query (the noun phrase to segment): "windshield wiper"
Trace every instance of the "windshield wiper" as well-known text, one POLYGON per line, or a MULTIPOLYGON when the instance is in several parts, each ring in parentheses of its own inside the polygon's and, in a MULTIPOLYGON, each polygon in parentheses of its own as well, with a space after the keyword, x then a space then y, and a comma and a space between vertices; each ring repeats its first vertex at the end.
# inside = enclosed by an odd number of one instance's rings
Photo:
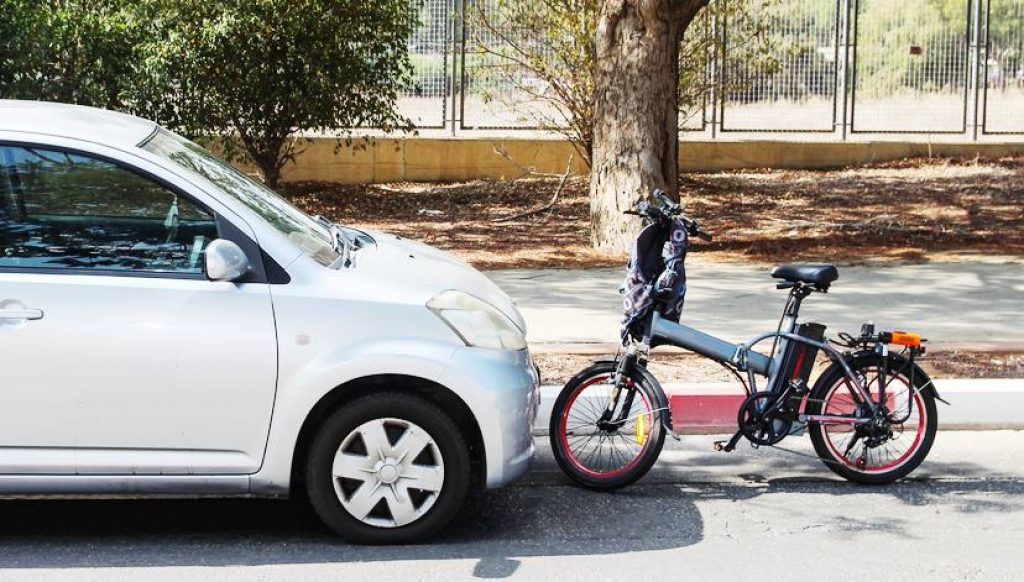
POLYGON ((330 221, 321 215, 316 215, 314 218, 323 226, 327 229, 331 239, 332 249, 340 255, 336 263, 346 267, 352 266, 352 260, 351 255, 352 251, 359 248, 355 241, 351 240, 345 230, 336 224, 330 221))

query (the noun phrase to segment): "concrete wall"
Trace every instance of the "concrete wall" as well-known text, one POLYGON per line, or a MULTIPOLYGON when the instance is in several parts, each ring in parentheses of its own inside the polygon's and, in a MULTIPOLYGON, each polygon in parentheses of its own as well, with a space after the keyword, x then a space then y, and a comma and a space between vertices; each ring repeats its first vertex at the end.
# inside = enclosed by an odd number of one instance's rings
MULTIPOLYGON (((335 140, 318 137, 284 173, 284 179, 290 181, 324 181, 346 183, 413 181, 460 181, 476 179, 515 179, 523 174, 523 166, 539 172, 562 173, 574 148, 565 141, 546 139, 436 139, 432 138, 376 139, 368 145, 358 140, 351 145, 337 148, 335 140), (515 163, 497 152, 504 151, 515 163)), ((784 141, 682 141, 680 145, 680 166, 685 171, 706 171, 747 168, 826 168, 920 156, 999 156, 1024 153, 1024 143, 942 143, 868 142, 817 143, 784 141)), ((582 173, 587 169, 577 154, 573 164, 575 172, 582 173)))

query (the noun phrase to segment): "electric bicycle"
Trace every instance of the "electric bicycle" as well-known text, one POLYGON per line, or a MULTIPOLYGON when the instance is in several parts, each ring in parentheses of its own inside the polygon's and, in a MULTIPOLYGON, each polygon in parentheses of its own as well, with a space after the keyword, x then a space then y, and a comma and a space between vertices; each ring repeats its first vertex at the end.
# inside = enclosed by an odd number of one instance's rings
POLYGON ((809 432, 817 457, 830 469, 849 481, 870 484, 890 483, 909 474, 924 461, 934 441, 937 428, 936 400, 941 400, 932 381, 914 360, 925 353, 925 340, 913 332, 875 330, 873 323, 865 323, 857 336, 842 332, 832 339, 826 339, 824 324, 798 321, 801 303, 814 293, 826 293, 838 278, 838 268, 829 264, 780 265, 770 271, 778 289, 789 291, 778 328, 736 345, 679 323, 686 285, 684 264, 691 238, 713 240, 696 221, 684 215, 680 206, 658 190, 651 195, 659 204, 640 202, 632 213, 646 221, 630 256, 625 291, 622 351, 614 358, 599 360, 571 378, 554 402, 549 431, 553 453, 561 469, 574 481, 593 490, 613 490, 634 483, 650 470, 661 452, 667 433, 680 440, 673 428, 668 396, 647 367, 652 348, 661 345, 677 346, 718 362, 731 371, 743 386, 745 397, 737 412, 737 430, 730 440, 715 442, 716 451, 731 452, 742 438, 756 447, 776 445, 788 437, 809 432), (819 353, 831 362, 811 385, 810 378, 819 353), (770 340, 771 346, 766 355, 753 348, 770 340))

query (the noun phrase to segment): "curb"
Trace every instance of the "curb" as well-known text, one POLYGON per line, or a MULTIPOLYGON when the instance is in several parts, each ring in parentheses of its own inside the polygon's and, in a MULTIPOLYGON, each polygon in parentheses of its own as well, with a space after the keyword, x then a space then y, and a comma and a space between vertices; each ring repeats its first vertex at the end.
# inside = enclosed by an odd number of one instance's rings
MULTIPOLYGON (((941 397, 950 402, 950 406, 939 403, 938 415, 940 430, 975 430, 1024 429, 1024 379, 935 379, 935 385, 941 397)), ((668 396, 675 431, 684 434, 715 434, 734 432, 738 409, 744 398, 741 387, 732 383, 672 383, 663 386, 668 396)), ((541 387, 541 402, 534 428, 534 434, 547 434, 552 406, 562 386, 546 385, 541 387)))

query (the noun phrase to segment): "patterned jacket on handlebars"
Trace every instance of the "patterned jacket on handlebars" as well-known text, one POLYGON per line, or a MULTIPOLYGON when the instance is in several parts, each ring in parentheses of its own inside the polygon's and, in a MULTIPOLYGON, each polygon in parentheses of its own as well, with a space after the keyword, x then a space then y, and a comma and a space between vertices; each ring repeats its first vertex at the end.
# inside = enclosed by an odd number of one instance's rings
POLYGON ((621 335, 624 340, 631 332, 641 337, 646 330, 634 328, 644 320, 650 309, 658 307, 662 317, 678 322, 683 308, 686 290, 685 259, 689 244, 686 227, 679 220, 674 220, 668 225, 658 222, 646 226, 637 237, 632 248, 622 291, 624 317, 621 335))

